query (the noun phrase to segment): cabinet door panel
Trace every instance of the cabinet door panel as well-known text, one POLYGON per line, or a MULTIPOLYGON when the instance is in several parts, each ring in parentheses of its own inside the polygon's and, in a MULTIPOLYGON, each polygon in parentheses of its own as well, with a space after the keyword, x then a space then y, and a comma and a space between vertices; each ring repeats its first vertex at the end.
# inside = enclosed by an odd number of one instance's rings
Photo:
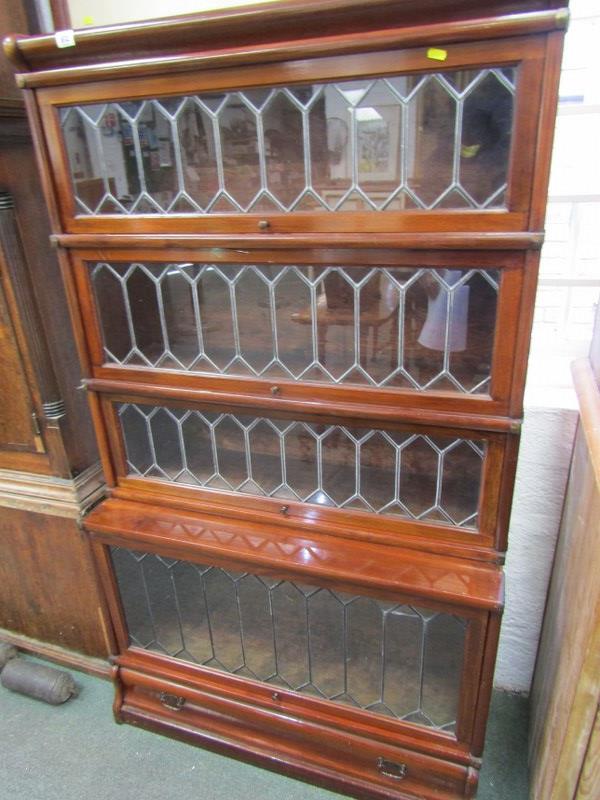
POLYGON ((104 363, 185 372, 341 385, 479 394, 489 393, 500 277, 499 270, 410 267, 292 265, 97 261, 88 264, 103 338, 104 363))
POLYGON ((23 361, 19 350, 15 333, 9 313, 3 288, 0 284, 0 393, 2 400, 0 404, 0 450, 38 452, 43 449, 40 438, 35 436, 32 421, 34 411, 23 361))
POLYGON ((504 208, 517 76, 515 67, 478 68, 283 87, 272 86, 236 91, 61 107, 61 127, 69 162, 73 194, 79 214, 200 214, 354 210, 361 211, 504 208))
POLYGON ((405 426, 401 429, 383 429, 341 424, 216 412, 212 408, 193 409, 177 406, 148 405, 138 402, 116 403, 114 409, 126 461, 121 465, 120 474, 146 482, 148 488, 159 483, 176 488, 192 487, 237 502, 244 496, 294 504, 311 517, 311 507, 353 515, 357 512, 389 521, 402 520, 437 526, 473 534, 479 530, 480 497, 484 480, 499 479, 488 474, 486 437, 471 432, 461 436, 405 426))
POLYGON ((427 57, 427 48, 368 53, 343 59, 315 59, 281 65, 287 80, 273 84, 272 73, 258 67, 175 77, 168 82, 133 79, 66 89, 43 89, 39 94, 54 165, 56 169, 68 231, 140 231, 140 224, 162 231, 256 230, 257 216, 267 217, 275 230, 313 231, 482 230, 524 230, 534 135, 530 108, 541 100, 536 88, 540 40, 525 37, 521 40, 487 42, 485 60, 479 44, 455 44, 442 67, 427 57))
POLYGON ((135 646, 317 698, 326 699, 389 718, 452 733, 457 721, 468 620, 458 615, 408 604, 392 599, 387 602, 316 586, 170 559, 158 555, 112 547, 112 560, 131 643, 135 646), (190 595, 198 598, 191 608, 190 595))

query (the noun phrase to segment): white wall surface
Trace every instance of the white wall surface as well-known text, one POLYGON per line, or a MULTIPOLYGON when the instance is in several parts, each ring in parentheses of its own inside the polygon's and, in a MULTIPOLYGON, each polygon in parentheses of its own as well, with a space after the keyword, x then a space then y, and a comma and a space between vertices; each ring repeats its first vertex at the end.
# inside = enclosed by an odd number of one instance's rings
POLYGON ((506 563, 506 601, 494 682, 497 687, 523 692, 530 690, 545 604, 545 600, 559 526, 577 418, 576 409, 528 406, 525 413, 509 537, 509 546, 506 563))
POLYGON ((274 0, 170 0, 166 2, 159 0, 67 0, 73 29, 89 26, 100 26, 154 18, 187 14, 214 9, 244 5, 251 5, 261 2, 270 2, 274 0))

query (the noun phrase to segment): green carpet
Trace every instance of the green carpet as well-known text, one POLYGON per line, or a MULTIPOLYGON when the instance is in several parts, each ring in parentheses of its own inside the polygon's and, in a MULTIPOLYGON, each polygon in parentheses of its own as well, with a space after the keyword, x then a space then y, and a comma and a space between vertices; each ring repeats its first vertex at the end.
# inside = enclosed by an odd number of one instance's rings
MULTIPOLYGON (((113 691, 110 683, 79 673, 72 673, 82 688, 80 696, 57 708, 0 688, 0 797, 12 800, 123 800, 170 800, 175 797, 208 800, 335 800, 339 795, 129 726, 114 724, 111 709, 113 691)), ((527 699, 509 694, 494 694, 478 800, 527 800, 527 699)))

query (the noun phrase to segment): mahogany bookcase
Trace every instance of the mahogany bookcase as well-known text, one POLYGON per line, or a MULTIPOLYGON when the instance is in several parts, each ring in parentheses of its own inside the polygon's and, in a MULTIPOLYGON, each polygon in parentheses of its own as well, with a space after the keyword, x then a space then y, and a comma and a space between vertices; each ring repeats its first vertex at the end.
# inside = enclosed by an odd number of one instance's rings
POLYGON ((257 6, 75 33, 72 45, 58 47, 54 37, 11 38, 5 43, 27 103, 101 453, 110 496, 85 518, 112 623, 116 717, 360 797, 449 799, 474 796, 483 745, 503 600, 502 572, 522 412, 522 399, 544 216, 562 42, 568 15, 564 3, 548 0, 309 2, 257 6))

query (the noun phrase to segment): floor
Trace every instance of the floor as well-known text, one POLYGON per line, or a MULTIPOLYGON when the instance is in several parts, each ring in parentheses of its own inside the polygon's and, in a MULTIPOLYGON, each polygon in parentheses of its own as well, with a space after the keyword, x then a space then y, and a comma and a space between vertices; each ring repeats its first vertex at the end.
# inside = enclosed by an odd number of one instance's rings
MULTIPOLYGON (((0 796, 17 800, 111 800, 117 796, 123 800, 168 800, 173 797, 200 797, 204 800, 282 800, 335 800, 339 795, 125 725, 115 726, 111 715, 112 687, 108 682, 80 673, 72 673, 81 687, 80 695, 61 706, 54 707, 0 688, 0 796)), ((477 800, 526 800, 528 794, 526 761, 528 713, 527 699, 519 696, 496 692, 493 698, 484 763, 477 800)))

